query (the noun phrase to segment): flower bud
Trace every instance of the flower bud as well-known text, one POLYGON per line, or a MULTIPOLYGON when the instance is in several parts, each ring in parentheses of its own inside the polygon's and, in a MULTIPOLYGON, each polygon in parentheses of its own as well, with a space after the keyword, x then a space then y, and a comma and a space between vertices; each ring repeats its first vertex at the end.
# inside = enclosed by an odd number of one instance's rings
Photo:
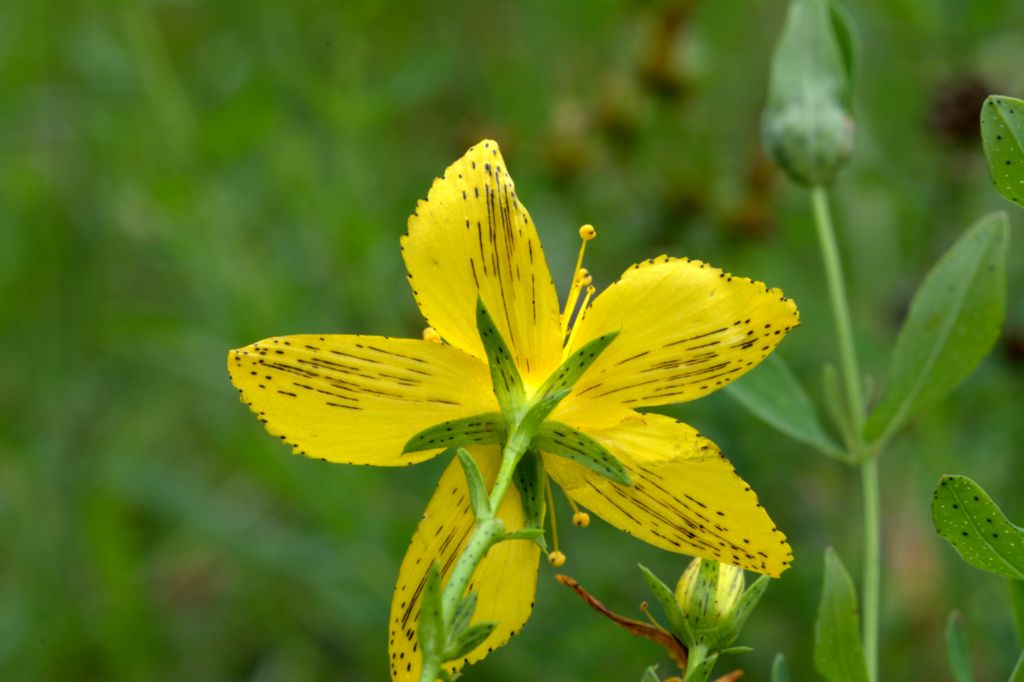
POLYGON ((765 118, 763 133, 764 144, 769 155, 794 181, 809 186, 829 184, 853 151, 855 126, 852 117, 836 103, 823 99, 819 101, 797 102, 765 118))
POLYGON ((676 588, 675 597, 683 616, 687 633, 693 641, 686 643, 690 646, 704 645, 711 651, 719 651, 728 646, 736 639, 747 617, 760 598, 767 585, 767 578, 756 582, 746 592, 743 568, 699 558, 693 560, 681 576, 676 588))
POLYGON ((826 0, 792 0, 783 30, 773 56, 767 107, 762 120, 762 134, 767 153, 794 181, 807 186, 821 186, 829 184, 853 151, 855 129, 850 110, 853 49, 852 32, 845 15, 826 0))

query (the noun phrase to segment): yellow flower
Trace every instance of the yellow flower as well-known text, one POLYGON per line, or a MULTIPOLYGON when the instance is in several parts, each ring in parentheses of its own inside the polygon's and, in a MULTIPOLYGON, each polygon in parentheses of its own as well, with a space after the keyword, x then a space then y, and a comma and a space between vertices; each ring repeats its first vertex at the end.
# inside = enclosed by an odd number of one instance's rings
MULTIPOLYGON (((275 337, 230 352, 228 364, 233 383, 269 431, 304 455, 341 463, 404 466, 435 457, 442 448, 402 454, 411 437, 442 422, 500 411, 477 325, 477 301, 488 310, 521 375, 528 401, 565 358, 599 336, 618 333, 549 417, 594 439, 621 462, 633 484, 623 487, 569 459, 541 451, 542 470, 575 502, 628 533, 665 550, 716 559, 775 577, 791 563, 791 550, 752 492, 714 445, 691 427, 661 415, 639 413, 638 408, 695 400, 739 377, 763 359, 798 322, 797 309, 779 291, 695 261, 664 256, 634 265, 597 297, 580 262, 563 313, 532 220, 520 202, 497 145, 485 140, 448 168, 410 218, 401 246, 414 296, 431 329, 420 340, 330 334, 275 337)), ((420 663, 416 631, 422 587, 432 560, 446 577, 475 525, 460 464, 453 462, 446 470, 405 555, 392 604, 389 647, 393 680, 418 680, 420 663)), ((525 624, 533 604, 540 549, 531 541, 510 541, 493 546, 474 574, 469 590, 478 592, 475 622, 496 621, 499 625, 483 644, 449 669, 479 660, 506 641, 525 624)), ((493 484, 500 461, 499 445, 476 445, 469 448, 488 486, 493 484)), ((513 486, 497 511, 509 531, 524 527, 523 502, 513 486)), ((585 244, 595 233, 586 225, 580 232, 585 244)))

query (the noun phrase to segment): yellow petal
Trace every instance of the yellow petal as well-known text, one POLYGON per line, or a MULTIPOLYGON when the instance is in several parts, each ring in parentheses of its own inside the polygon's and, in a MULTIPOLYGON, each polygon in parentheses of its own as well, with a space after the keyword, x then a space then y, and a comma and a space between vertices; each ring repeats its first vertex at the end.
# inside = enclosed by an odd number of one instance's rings
POLYGON ((480 361, 454 348, 424 341, 367 336, 331 335, 298 335, 270 338, 228 353, 228 367, 233 384, 239 389, 242 401, 249 405, 270 432, 292 446, 296 453, 335 462, 395 466, 412 464, 433 457, 439 450, 401 455, 404 444, 416 433, 440 422, 497 410, 487 367, 480 361))
POLYGON ((442 179, 435 180, 425 201, 420 202, 408 223, 408 234, 402 238, 403 254, 413 291, 422 314, 447 342, 479 358, 486 358, 476 328, 476 302, 479 294, 509 346, 528 385, 538 385, 560 362, 561 345, 557 296, 533 222, 515 194, 513 183, 495 141, 482 141, 446 170, 442 179))
MULTIPOLYGON (((474 525, 464 473, 458 462, 454 460, 445 471, 418 527, 403 561, 391 608, 389 642, 392 679, 396 682, 418 682, 421 662, 416 632, 419 614, 419 598, 431 561, 439 561, 444 581, 471 535, 474 525)), ((518 540, 498 544, 489 551, 472 578, 469 590, 479 593, 473 623, 491 621, 499 624, 485 642, 466 657, 447 667, 452 672, 484 658, 490 651, 503 645, 523 627, 532 609, 538 572, 539 547, 533 542, 518 540)), ((498 469, 500 458, 497 446, 477 446, 470 449, 488 486, 492 485, 498 469)), ((509 530, 518 530, 524 526, 522 507, 517 490, 511 487, 498 512, 509 530)))
POLYGON ((776 577, 790 565, 792 554, 784 536, 775 526, 753 492, 712 442, 701 436, 691 427, 661 415, 632 413, 616 425, 588 432, 614 453, 625 466, 634 482, 632 487, 619 486, 564 458, 544 454, 544 468, 573 500, 594 512, 609 523, 651 544, 667 550, 720 561, 776 577))
POLYGON ((730 275, 700 262, 663 256, 631 267, 618 281, 597 297, 573 336, 574 350, 596 337, 615 330, 622 330, 613 343, 600 355, 564 403, 559 413, 590 413, 595 423, 615 412, 617 406, 636 407, 686 402, 707 394, 746 373, 776 347, 787 332, 798 324, 797 306, 777 289, 768 290, 763 283, 730 275))

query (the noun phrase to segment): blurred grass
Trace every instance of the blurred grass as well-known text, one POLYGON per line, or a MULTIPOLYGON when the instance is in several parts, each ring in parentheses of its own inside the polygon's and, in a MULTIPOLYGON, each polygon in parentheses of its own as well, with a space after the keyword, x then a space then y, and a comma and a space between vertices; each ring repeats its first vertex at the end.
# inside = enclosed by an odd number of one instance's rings
MULTIPOLYGON (((783 288, 801 307, 803 323, 781 351, 818 395, 821 364, 832 360, 829 319, 805 197, 770 170, 759 151, 758 122, 770 49, 781 21, 782 3, 616 1, 512 4, 329 2, 14 2, 0 8, 0 402, 0 678, 12 680, 383 680, 387 609, 400 558, 443 462, 396 471, 333 466, 289 456, 238 403, 224 371, 226 349, 279 333, 337 331, 416 336, 423 325, 405 283, 397 242, 410 211, 445 165, 483 135, 498 138, 541 233, 557 284, 566 290, 579 223, 593 222, 602 235, 587 251, 597 285, 606 286, 633 261, 663 252, 696 257, 783 288)), ((849 7, 861 29, 858 154, 837 185, 836 205, 866 369, 879 378, 908 297, 928 266, 979 213, 1004 207, 989 186, 974 126, 977 92, 1024 93, 1024 6, 1009 0, 872 0, 849 7)), ((965 611, 979 679, 998 679, 1012 664, 1013 641, 1001 583, 964 566, 932 531, 927 511, 931 489, 941 472, 968 473, 987 488, 1012 518, 1023 519, 1020 400, 1024 365, 1024 307, 1012 292, 1006 340, 953 399, 916 421, 882 463, 885 528, 883 671, 885 679, 943 680, 942 623, 953 606, 965 611)), ((859 488, 855 475, 768 431, 726 398, 716 396, 672 410, 715 439, 753 486, 794 545, 797 563, 770 591, 742 639, 758 650, 735 662, 762 680, 776 650, 785 650, 796 679, 811 679, 810 640, 824 545, 835 545, 855 576, 859 571, 859 488)), ((518 640, 469 672, 472 680, 634 679, 661 654, 598 619, 542 570, 537 610, 518 640)), ((615 609, 631 614, 646 596, 635 562, 642 561, 667 579, 685 564, 597 524, 567 534, 568 572, 615 609)), ((1013 247, 1011 287, 1021 290, 1021 249, 1013 247)))

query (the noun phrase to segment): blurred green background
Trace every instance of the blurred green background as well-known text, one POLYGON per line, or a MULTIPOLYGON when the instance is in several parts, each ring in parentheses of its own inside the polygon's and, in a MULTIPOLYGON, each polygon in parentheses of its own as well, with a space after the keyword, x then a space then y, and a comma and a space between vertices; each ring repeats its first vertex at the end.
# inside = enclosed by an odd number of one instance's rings
MULTIPOLYGON (((694 257, 783 288, 801 307, 803 324, 780 348, 814 395, 820 395, 822 364, 834 360, 830 320, 806 196, 767 165, 757 133, 769 58, 786 7, 780 2, 643 2, 619 0, 508 3, 248 2, 40 2, 8 0, 0 8, 0 326, 0 677, 4 680, 384 680, 388 603, 401 556, 444 463, 434 462, 400 471, 337 466, 291 456, 241 405, 225 374, 225 350, 283 332, 345 332, 419 336, 423 324, 407 287, 397 244, 408 214, 447 164, 484 135, 498 139, 544 241, 556 282, 564 294, 575 256, 577 226, 591 221, 601 234, 588 250, 588 266, 603 287, 634 261, 663 252, 694 257)), ((909 296, 931 263, 979 214, 1004 207, 1018 226, 1023 216, 991 190, 977 136, 977 108, 986 92, 1024 95, 1024 4, 1013 0, 869 0, 846 3, 861 31, 857 152, 835 188, 835 208, 866 370, 880 378, 909 296)), ((941 627, 950 608, 965 610, 979 679, 1004 679, 1017 653, 1000 579, 968 568, 934 532, 928 515, 931 489, 942 472, 966 473, 984 485, 1014 520, 1024 519, 1024 420, 1020 420, 1024 358, 1024 258, 1016 240, 1011 257, 1011 308, 1001 345, 953 398, 915 421, 882 461, 884 518, 882 677, 887 680, 947 680, 941 627)), ((769 591, 741 640, 757 650, 731 662, 763 681, 775 651, 785 651, 797 679, 812 679, 811 646, 823 547, 834 544, 857 579, 861 544, 858 476, 763 427, 724 395, 671 410, 718 441, 795 546, 796 563, 769 591)), ((666 656, 586 609, 543 565, 534 617, 513 643, 466 673, 467 680, 636 680, 645 666, 666 656)), ((583 532, 563 523, 566 571, 617 611, 635 616, 647 593, 635 564, 639 560, 672 581, 686 563, 595 523, 583 532)))

